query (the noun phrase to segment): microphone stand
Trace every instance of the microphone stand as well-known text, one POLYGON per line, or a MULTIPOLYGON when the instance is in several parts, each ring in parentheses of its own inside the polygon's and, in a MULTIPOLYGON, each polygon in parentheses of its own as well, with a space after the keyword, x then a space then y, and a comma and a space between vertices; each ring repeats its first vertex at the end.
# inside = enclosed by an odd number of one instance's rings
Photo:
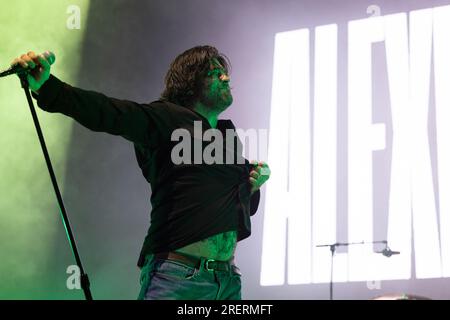
POLYGON ((357 245, 364 244, 371 244, 382 243, 387 244, 387 241, 383 240, 385 241, 379 241, 367 242, 361 241, 363 242, 343 243, 339 243, 319 245, 316 245, 316 247, 330 247, 331 255, 331 272, 329 288, 330 296, 330 300, 333 300, 333 266, 334 258, 336 247, 343 246, 357 245))
POLYGON ((24 89, 25 93, 32 116, 47 166, 54 189, 59 206, 63 222, 70 245, 78 267, 80 271, 80 283, 84 293, 86 300, 93 300, 90 290, 90 283, 87 275, 84 271, 72 232, 62 198, 53 169, 42 132, 35 109, 29 89, 29 85, 27 79, 27 72, 22 72, 18 74, 20 79, 22 88, 24 89))

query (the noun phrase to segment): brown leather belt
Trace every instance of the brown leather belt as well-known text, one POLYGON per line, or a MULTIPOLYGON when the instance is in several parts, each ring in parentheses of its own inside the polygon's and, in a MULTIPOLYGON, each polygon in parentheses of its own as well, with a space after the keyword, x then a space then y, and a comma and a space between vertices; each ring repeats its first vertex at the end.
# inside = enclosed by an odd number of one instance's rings
POLYGON ((186 255, 175 252, 165 252, 163 253, 157 253, 153 256, 157 259, 177 261, 192 267, 197 268, 201 268, 203 263, 204 268, 209 271, 230 271, 233 264, 233 258, 229 261, 220 261, 212 259, 202 258, 191 256, 186 255))

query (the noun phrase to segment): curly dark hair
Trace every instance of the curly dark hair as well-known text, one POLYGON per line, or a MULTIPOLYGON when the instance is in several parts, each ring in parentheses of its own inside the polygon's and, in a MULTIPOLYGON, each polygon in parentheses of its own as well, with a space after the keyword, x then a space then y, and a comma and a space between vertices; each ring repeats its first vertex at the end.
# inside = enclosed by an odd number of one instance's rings
POLYGON ((210 67, 212 59, 216 59, 224 68, 227 74, 229 73, 231 66, 230 60, 224 55, 220 53, 217 48, 207 45, 202 46, 197 46, 187 50, 181 54, 177 56, 171 64, 165 78, 165 89, 161 95, 161 99, 189 108, 193 108, 193 104, 200 96, 204 80, 210 67))

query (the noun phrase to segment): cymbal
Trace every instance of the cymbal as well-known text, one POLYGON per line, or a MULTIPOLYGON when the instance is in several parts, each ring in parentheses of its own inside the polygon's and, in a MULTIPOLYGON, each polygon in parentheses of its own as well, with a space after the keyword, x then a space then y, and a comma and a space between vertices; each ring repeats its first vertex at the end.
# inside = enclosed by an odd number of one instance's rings
POLYGON ((416 295, 409 294, 405 293, 392 293, 388 294, 384 294, 373 298, 370 300, 432 300, 432 299, 427 297, 416 295))

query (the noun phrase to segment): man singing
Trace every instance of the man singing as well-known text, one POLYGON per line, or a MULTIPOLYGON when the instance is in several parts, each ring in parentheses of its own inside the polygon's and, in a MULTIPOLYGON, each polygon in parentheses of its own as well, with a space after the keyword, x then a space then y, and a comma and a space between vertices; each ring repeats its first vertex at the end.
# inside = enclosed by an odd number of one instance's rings
MULTIPOLYGON (((20 64, 24 68, 31 69, 27 78, 33 95, 41 109, 50 112, 59 112, 72 118, 88 129, 122 136, 133 143, 138 163, 144 176, 151 186, 151 223, 140 254, 138 265, 141 269, 141 289, 138 299, 206 299, 210 300, 241 299, 241 275, 233 260, 237 242, 250 236, 251 230, 250 216, 256 213, 260 196, 259 188, 269 179, 270 170, 265 162, 248 162, 240 153, 242 145, 236 134, 231 138, 225 134, 226 130, 236 132, 231 120, 219 120, 219 115, 231 105, 233 100, 229 85, 229 60, 212 46, 197 46, 182 53, 172 62, 165 78, 165 89, 160 99, 146 105, 108 97, 103 94, 70 86, 50 74, 50 65, 44 56, 29 52, 14 60, 12 65, 20 64), (189 148, 197 142, 194 129, 199 123, 203 130, 218 130, 223 136, 223 157, 234 161, 220 161, 211 164, 192 160, 180 164, 173 161, 173 149, 177 142, 173 138, 173 131, 183 129, 191 134, 189 148), (233 144, 226 143, 225 139, 233 139, 233 144)), ((201 140, 201 154, 205 150, 206 142, 201 140)), ((192 159, 199 155, 194 147, 192 159)))

